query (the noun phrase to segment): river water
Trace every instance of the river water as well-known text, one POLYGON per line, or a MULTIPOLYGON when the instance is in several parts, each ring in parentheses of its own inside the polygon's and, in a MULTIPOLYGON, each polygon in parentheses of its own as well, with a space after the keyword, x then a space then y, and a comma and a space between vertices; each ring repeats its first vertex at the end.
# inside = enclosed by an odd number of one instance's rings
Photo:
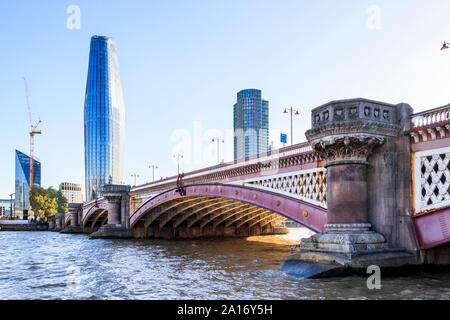
POLYGON ((48 232, 0 232, 0 299, 450 299, 450 271, 437 274, 420 273, 413 276, 397 278, 382 278, 380 290, 367 290, 366 278, 357 276, 331 279, 307 280, 293 278, 279 270, 289 251, 290 246, 237 239, 194 240, 185 241, 143 240, 91 240, 85 235, 70 235, 48 232))

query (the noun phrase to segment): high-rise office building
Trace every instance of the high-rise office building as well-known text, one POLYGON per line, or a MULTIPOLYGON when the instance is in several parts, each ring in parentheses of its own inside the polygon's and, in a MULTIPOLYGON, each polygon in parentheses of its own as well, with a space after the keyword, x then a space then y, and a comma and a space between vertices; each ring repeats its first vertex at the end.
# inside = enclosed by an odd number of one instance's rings
MULTIPOLYGON (((28 210, 29 208, 30 175, 30 157, 27 155, 15 149, 15 203, 14 207, 15 216, 21 218, 23 217, 23 209, 28 210)), ((33 156, 33 185, 37 186, 41 186, 41 163, 33 156)))
POLYGON ((102 36, 92 36, 90 46, 89 66, 85 96, 84 115, 85 143, 85 167, 86 197, 87 201, 98 197, 102 187, 106 184, 121 184, 122 180, 125 119, 125 107, 115 45, 111 38, 102 36))
POLYGON ((64 182, 60 184, 59 189, 63 195, 67 200, 69 204, 72 203, 83 203, 83 198, 81 189, 81 185, 79 184, 67 182, 64 182))
POLYGON ((255 89, 246 89, 237 93, 237 102, 233 107, 234 137, 234 161, 239 160, 256 155, 267 152, 269 143, 269 124, 268 120, 269 116, 269 102, 262 99, 261 90, 255 89))

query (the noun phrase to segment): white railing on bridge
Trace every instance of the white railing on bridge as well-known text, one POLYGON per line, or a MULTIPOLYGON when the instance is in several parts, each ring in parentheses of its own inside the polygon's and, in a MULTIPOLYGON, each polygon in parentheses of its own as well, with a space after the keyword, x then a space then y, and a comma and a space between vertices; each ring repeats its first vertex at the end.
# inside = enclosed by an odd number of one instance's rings
POLYGON ((446 123, 450 121, 450 104, 445 106, 436 108, 422 112, 411 115, 411 129, 413 129, 439 125, 443 123, 446 123))
POLYGON ((231 184, 240 185, 244 185, 265 190, 274 192, 298 199, 327 209, 327 200, 326 196, 327 192, 327 172, 325 168, 316 168, 294 172, 261 177, 249 179, 234 182, 231 184))
POLYGON ((450 147, 443 148, 435 149, 414 153, 414 174, 413 178, 414 184, 414 212, 418 213, 429 210, 444 207, 450 205, 450 147))

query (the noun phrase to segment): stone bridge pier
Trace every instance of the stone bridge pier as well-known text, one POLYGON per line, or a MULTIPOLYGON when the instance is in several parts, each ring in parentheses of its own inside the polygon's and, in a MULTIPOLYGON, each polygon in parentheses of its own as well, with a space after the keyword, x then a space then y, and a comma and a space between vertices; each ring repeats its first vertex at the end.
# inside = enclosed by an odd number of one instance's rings
POLYGON ((80 203, 72 203, 68 204, 68 212, 66 213, 66 217, 64 223, 64 229, 59 232, 63 233, 83 233, 83 231, 80 225, 79 221, 81 221, 80 216, 82 212, 82 204, 80 203))
POLYGON ((108 214, 107 219, 107 223, 101 227, 95 232, 90 235, 91 238, 128 238, 133 236, 129 228, 129 204, 130 200, 128 194, 131 187, 128 185, 105 185, 100 195, 107 200, 108 214))
POLYGON ((364 272, 369 265, 376 265, 387 268, 415 264, 418 257, 411 253, 417 250, 410 220, 404 218, 410 214, 411 193, 409 140, 406 135, 412 110, 407 104, 394 105, 363 99, 332 101, 312 110, 312 128, 306 132, 306 137, 316 152, 326 159, 327 179, 328 218, 324 231, 301 241, 300 252, 292 254, 282 268, 299 276, 309 277, 349 271, 355 269, 364 272))

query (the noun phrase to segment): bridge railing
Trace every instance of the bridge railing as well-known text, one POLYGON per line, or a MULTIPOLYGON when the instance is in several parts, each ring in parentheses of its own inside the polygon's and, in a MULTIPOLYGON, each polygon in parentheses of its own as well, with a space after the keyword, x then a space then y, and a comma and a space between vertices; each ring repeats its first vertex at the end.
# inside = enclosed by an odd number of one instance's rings
MULTIPOLYGON (((301 143, 283 148, 273 150, 266 153, 244 159, 236 162, 234 161, 197 170, 185 174, 184 178, 185 180, 205 176, 216 173, 228 171, 235 169, 266 162, 298 154, 313 154, 314 152, 308 142, 301 143)), ((139 186, 133 187, 130 192, 133 193, 137 193, 145 189, 161 187, 176 184, 177 180, 177 176, 173 176, 161 180, 139 186)))
POLYGON ((414 154, 413 163, 413 201, 414 213, 417 214, 426 211, 444 207, 450 205, 450 147, 441 148, 417 152, 414 154))
POLYGON ((411 128, 412 130, 428 128, 429 127, 434 127, 443 124, 447 124, 450 120, 450 104, 445 106, 444 106, 425 111, 414 114, 411 117, 411 128))
POLYGON ((449 192, 450 180, 450 148, 447 139, 450 128, 450 105, 443 106, 417 113, 411 116, 411 145, 413 169, 412 171, 413 189, 413 214, 418 215, 450 205, 450 196, 449 192))

